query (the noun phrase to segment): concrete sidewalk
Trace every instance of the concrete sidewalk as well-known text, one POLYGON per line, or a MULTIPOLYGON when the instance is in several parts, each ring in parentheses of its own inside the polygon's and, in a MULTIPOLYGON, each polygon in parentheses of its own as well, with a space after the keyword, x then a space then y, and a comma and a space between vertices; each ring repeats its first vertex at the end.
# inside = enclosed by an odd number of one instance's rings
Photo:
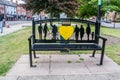
POLYGON ((30 22, 25 22, 27 23, 23 23, 14 25, 10 25, 10 28, 4 27, 3 28, 3 33, 0 33, 0 36, 3 36, 17 31, 25 28, 25 26, 31 26, 33 24, 30 22))
POLYGON ((26 23, 32 23, 32 21, 6 21, 6 23, 10 25, 14 25, 26 23))
POLYGON ((120 80, 120 73, 110 73, 112 74, 109 73, 107 74, 91 74, 93 75, 88 74, 74 75, 66 75, 62 76, 58 75, 60 76, 53 75, 39 76, 20 76, 16 77, 18 76, 12 77, 4 77, 0 79, 1 80, 120 80))
POLYGON ((0 80, 120 80, 120 76, 119 75, 120 71, 120 67, 109 58, 106 55, 104 59, 104 64, 102 66, 98 66, 95 64, 99 63, 99 60, 100 56, 98 53, 95 58, 89 58, 90 54, 81 54, 80 56, 76 55, 52 55, 47 54, 49 55, 39 55, 40 58, 34 60, 34 64, 35 64, 38 66, 34 68, 30 68, 29 65, 29 56, 27 55, 23 55, 12 68, 7 74, 6 77, 5 77, 1 79, 0 80))

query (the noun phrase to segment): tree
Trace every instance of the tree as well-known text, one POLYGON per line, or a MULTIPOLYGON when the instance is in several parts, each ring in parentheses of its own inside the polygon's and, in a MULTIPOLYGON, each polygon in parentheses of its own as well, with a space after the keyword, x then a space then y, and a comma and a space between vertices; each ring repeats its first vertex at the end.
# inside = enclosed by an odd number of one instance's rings
POLYGON ((51 13, 51 15, 59 14, 59 13, 63 12, 67 14, 69 16, 74 16, 76 13, 76 9, 77 11, 78 5, 77 0, 26 0, 26 9, 28 10, 32 10, 34 13, 39 12, 44 10, 45 12, 50 13, 51 13))
MULTIPOLYGON (((81 3, 81 5, 79 5, 77 12, 78 13, 80 17, 84 18, 88 17, 87 18, 92 16, 96 16, 98 8, 97 5, 98 7, 98 0, 78 0, 79 3, 81 3)), ((102 5, 101 12, 102 10, 101 15, 104 15, 107 10, 120 12, 120 0, 102 0, 102 5)))
POLYGON ((78 11, 77 12, 81 18, 90 17, 92 15, 96 15, 97 13, 96 14, 97 10, 97 5, 92 5, 97 3, 96 2, 95 0, 94 1, 90 0, 80 0, 78 1, 82 4, 78 7, 78 11))

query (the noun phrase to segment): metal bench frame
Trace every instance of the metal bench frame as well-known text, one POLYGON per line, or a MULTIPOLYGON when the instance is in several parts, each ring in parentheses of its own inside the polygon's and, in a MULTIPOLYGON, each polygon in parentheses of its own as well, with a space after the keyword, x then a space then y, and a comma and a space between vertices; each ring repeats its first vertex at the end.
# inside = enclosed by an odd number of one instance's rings
POLYGON ((78 19, 45 19, 47 20, 32 21, 32 35, 28 38, 29 44, 29 53, 30 63, 30 67, 34 67, 37 65, 33 65, 33 63, 32 58, 33 60, 32 53, 34 57, 35 58, 39 58, 37 57, 35 52, 38 51, 44 51, 42 50, 49 51, 54 51, 69 50, 93 50, 92 58, 93 57, 95 56, 95 52, 98 50, 101 50, 101 54, 100 61, 99 65, 102 65, 103 63, 104 54, 105 48, 105 44, 107 39, 103 37, 102 37, 98 34, 100 34, 100 23, 98 21, 94 22, 86 20, 78 19), (71 22, 78 22, 87 23, 95 25, 95 39, 93 40, 76 40, 78 41, 74 40, 40 40, 36 39, 35 29, 35 25, 38 24, 46 22, 55 22, 62 21, 66 21, 69 20, 71 22), (102 46, 99 45, 99 39, 102 39, 103 41, 102 46), (65 42, 63 43, 70 42, 67 44, 61 44, 61 42, 65 42))

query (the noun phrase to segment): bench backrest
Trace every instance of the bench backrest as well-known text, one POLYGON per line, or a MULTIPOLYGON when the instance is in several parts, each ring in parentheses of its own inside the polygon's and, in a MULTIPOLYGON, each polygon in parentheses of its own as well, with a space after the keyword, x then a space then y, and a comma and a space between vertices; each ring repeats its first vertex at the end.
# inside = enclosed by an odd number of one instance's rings
MULTIPOLYGON (((33 35, 33 42, 35 43, 36 42, 36 43, 68 43, 69 42, 69 43, 98 43, 99 40, 97 36, 99 36, 99 33, 100 33, 100 27, 98 26, 99 25, 98 22, 93 22, 88 20, 82 20, 82 19, 69 19, 67 18, 67 19, 46 19, 46 20, 38 20, 38 21, 36 21, 34 20, 32 21, 32 35, 33 35), (71 39, 65 40, 60 35, 58 31, 58 28, 59 26, 56 26, 57 27, 57 33, 54 33, 55 29, 54 30, 52 26, 55 26, 51 24, 54 22, 54 24, 59 24, 60 23, 61 27, 63 25, 63 26, 70 26, 70 25, 72 26, 72 23, 74 24, 74 34, 73 35, 72 38, 70 38, 71 39), (50 30, 50 33, 47 32, 46 37, 48 37, 49 36, 49 38, 46 39, 44 38, 45 37, 45 33, 46 33, 45 31, 45 26, 44 26, 46 22, 47 24, 50 24, 49 26, 47 25, 47 27, 50 30), (76 27, 75 27, 76 24, 80 24, 78 27, 79 29, 80 30, 81 23, 83 25, 84 31, 79 31, 79 34, 77 33, 77 29, 75 29, 76 27), (38 32, 40 34, 40 31, 39 31, 38 26, 40 26, 42 24, 42 28, 40 30, 42 30, 41 36, 43 37, 41 39, 40 38, 38 38, 38 32), (82 32, 84 32, 85 34, 83 35, 83 39, 80 38, 80 35, 82 35, 82 32), (76 37, 75 36, 79 36, 79 39, 76 39, 76 37), (88 36, 90 35, 90 38, 88 39, 88 36), (56 38, 56 35, 57 35, 57 38, 56 38), (57 33, 59 34, 58 36, 57 33), (87 28, 89 26, 89 28, 87 28), (91 30, 89 31, 89 29, 91 30), (54 36, 53 34, 55 34, 54 36), (89 33, 91 33, 89 34, 89 33), (73 22, 74 22, 74 23, 73 22), (44 24, 44 25, 43 24, 44 24), (81 32, 81 33, 80 32, 81 32), (55 37, 55 38, 54 38, 55 37), (59 38, 58 38, 59 37, 59 38)), ((55 28, 55 27, 54 27, 55 28)))

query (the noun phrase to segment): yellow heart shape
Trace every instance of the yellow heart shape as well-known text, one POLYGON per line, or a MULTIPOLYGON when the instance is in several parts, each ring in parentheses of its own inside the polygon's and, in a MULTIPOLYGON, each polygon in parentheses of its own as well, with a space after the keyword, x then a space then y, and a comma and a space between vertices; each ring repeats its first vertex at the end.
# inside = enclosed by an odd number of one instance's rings
POLYGON ((72 35, 74 31, 74 28, 71 26, 60 26, 58 32, 59 30, 60 35, 66 40, 68 40, 72 35))

